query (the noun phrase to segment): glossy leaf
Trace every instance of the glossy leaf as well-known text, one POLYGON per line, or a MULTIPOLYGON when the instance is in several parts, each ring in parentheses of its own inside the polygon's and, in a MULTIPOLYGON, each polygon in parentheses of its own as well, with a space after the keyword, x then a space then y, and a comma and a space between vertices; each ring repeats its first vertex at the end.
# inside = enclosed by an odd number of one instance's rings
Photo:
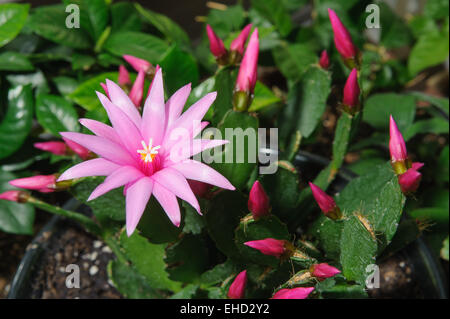
POLYGON ((0 70, 11 71, 30 71, 34 69, 34 67, 27 57, 24 55, 20 53, 16 52, 5 52, 0 54, 0 70))
POLYGON ((44 128, 55 136, 60 137, 59 132, 71 131, 75 132, 79 130, 78 117, 77 113, 72 104, 63 98, 59 97, 59 96, 43 94, 44 95, 39 95, 36 101, 36 115, 39 122, 44 128))
POLYGON ((18 35, 25 23, 28 16, 30 5, 28 4, 4 3, 6 4, 0 4, 0 48, 12 40, 18 35))

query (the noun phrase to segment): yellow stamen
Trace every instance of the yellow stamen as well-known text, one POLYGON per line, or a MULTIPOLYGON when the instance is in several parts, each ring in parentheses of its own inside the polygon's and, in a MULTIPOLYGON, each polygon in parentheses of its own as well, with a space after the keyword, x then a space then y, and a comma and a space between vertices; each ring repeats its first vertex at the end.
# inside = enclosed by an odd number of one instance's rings
POLYGON ((158 151, 157 150, 161 147, 159 146, 152 147, 152 139, 150 139, 149 142, 148 147, 144 141, 141 141, 141 143, 143 147, 143 149, 137 151, 141 156, 141 160, 145 162, 145 163, 152 162, 158 153, 158 151))

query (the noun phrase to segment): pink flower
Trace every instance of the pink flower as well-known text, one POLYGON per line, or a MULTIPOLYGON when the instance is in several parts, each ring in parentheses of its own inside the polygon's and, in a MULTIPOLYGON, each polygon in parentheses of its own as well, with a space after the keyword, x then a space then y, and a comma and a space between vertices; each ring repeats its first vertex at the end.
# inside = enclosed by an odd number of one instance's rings
POLYGON ((313 290, 314 292, 314 287, 297 287, 299 288, 286 289, 282 289, 278 291, 273 295, 271 299, 306 299, 313 290))
POLYGON ((63 138, 63 139, 69 148, 82 159, 85 160, 91 157, 92 155, 90 151, 86 148, 76 143, 71 140, 64 137, 63 138))
POLYGON ((247 282, 247 274, 246 269, 238 274, 231 285, 230 285, 228 293, 228 298, 233 299, 240 299, 244 298, 246 284, 247 282))
POLYGON ((119 66, 119 71, 118 82, 120 86, 126 86, 130 84, 131 84, 129 73, 126 68, 122 65, 119 66))
POLYGON ((311 267, 310 271, 312 275, 313 276, 319 279, 324 279, 332 277, 342 272, 338 269, 325 263, 321 263, 319 264, 315 264, 311 267))
POLYGON ((357 71, 354 67, 351 72, 348 78, 344 87, 343 102, 344 105, 350 109, 352 109, 359 105, 359 99, 360 89, 358 84, 357 71))
POLYGON ((343 58, 347 59, 351 59, 356 56, 357 50, 352 41, 350 34, 334 11, 332 9, 328 9, 329 17, 332 27, 334 35, 334 41, 336 48, 343 58))
POLYGON ((262 186, 259 181, 255 181, 250 191, 248 203, 248 207, 250 211, 255 219, 268 215, 270 210, 269 199, 262 186))
POLYGON ((67 146, 64 142, 56 141, 51 141, 49 142, 42 142, 36 143, 35 142, 34 147, 41 150, 49 152, 56 155, 66 155, 67 150, 67 146))
POLYGON ((331 213, 336 210, 337 206, 333 198, 325 193, 324 191, 317 186, 310 182, 309 181, 309 185, 311 189, 313 195, 318 205, 325 215, 327 215, 331 213))
POLYGON ((251 30, 252 24, 248 24, 241 32, 237 38, 233 40, 230 46, 230 50, 239 52, 241 56, 244 52, 245 47, 245 43, 251 30))
POLYGON ((10 190, 12 191, 7 191, 0 194, 0 199, 2 200, 6 200, 10 201, 17 202, 19 201, 19 197, 22 192, 23 191, 14 190, 10 190))
POLYGON ((89 176, 107 176, 104 182, 93 191, 88 200, 92 200, 118 187, 126 186, 126 226, 128 236, 133 233, 152 194, 159 202, 174 225, 179 226, 181 217, 177 197, 187 202, 200 213, 199 204, 186 179, 196 180, 227 189, 235 190, 227 179, 206 165, 189 158, 204 150, 228 143, 224 140, 209 140, 194 139, 205 126, 199 123, 215 99, 216 93, 210 93, 198 101, 182 114, 183 107, 191 91, 189 85, 182 87, 165 103, 161 68, 155 75, 151 90, 144 104, 142 117, 128 96, 118 85, 111 81, 106 81, 111 100, 99 92, 97 94, 109 117, 112 127, 97 121, 84 119, 79 121, 96 135, 67 132, 60 133, 61 135, 89 149, 100 157, 79 164, 64 172, 58 180, 64 180, 89 176))
POLYGON ((104 83, 100 83, 100 84, 104 91, 107 96, 109 96, 108 90, 106 84, 104 83))
POLYGON ((227 51, 224 46, 223 42, 215 33, 211 26, 208 24, 206 27, 208 39, 209 39, 211 53, 217 58, 221 57, 227 53, 227 51))
POLYGON ((266 238, 266 239, 250 241, 244 243, 245 245, 258 250, 262 253, 266 255, 274 256, 278 258, 280 258, 285 252, 285 243, 283 240, 279 240, 272 238, 266 238))
POLYGON ((150 70, 152 66, 148 61, 129 55, 123 55, 123 57, 137 72, 142 71, 147 74, 150 70))
POLYGON ((323 50, 320 57, 319 64, 323 69, 328 69, 330 62, 329 57, 326 50, 323 50))
POLYGON ((134 105, 139 108, 141 104, 143 96, 144 84, 145 79, 145 75, 144 71, 139 71, 138 75, 133 85, 129 94, 129 96, 134 105))
POLYGON ((236 84, 236 90, 251 93, 253 93, 257 78, 257 69, 259 49, 258 29, 255 29, 251 36, 246 50, 242 61, 240 66, 236 84))
POLYGON ((403 193, 407 194, 416 192, 420 184, 422 176, 422 174, 418 172, 419 169, 423 167, 423 163, 416 162, 411 164, 413 166, 404 173, 398 176, 398 178, 399 184, 403 193))
POLYGON ((390 133, 389 148, 391 156, 391 160, 393 163, 398 162, 403 162, 407 160, 408 156, 406 147, 405 142, 391 114, 390 119, 390 133))
POLYGON ((38 175, 30 177, 17 179, 9 181, 9 184, 15 187, 20 188, 34 190, 44 193, 54 192, 55 190, 56 179, 56 175, 38 175))

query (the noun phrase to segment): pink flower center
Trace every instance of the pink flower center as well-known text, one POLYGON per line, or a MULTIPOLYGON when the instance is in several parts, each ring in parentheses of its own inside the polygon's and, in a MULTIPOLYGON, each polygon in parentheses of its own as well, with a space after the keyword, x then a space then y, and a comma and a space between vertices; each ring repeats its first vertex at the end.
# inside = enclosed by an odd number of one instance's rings
POLYGON ((150 139, 149 142, 148 147, 145 142, 146 141, 141 141, 141 143, 143 147, 143 149, 137 150, 137 153, 139 153, 142 161, 145 163, 151 163, 158 153, 158 151, 156 150, 160 149, 161 146, 152 146, 152 139, 150 139))

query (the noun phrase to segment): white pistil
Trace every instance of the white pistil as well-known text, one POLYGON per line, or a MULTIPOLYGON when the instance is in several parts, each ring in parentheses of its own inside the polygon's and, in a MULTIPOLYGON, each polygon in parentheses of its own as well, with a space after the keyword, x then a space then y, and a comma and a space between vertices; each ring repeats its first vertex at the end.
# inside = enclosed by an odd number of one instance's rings
POLYGON ((141 156, 141 158, 145 163, 152 162, 153 158, 158 154, 158 151, 156 150, 160 149, 160 146, 159 145, 154 147, 152 145, 152 139, 150 139, 149 142, 148 147, 144 141, 141 141, 141 143, 143 147, 143 149, 137 151, 141 156))

